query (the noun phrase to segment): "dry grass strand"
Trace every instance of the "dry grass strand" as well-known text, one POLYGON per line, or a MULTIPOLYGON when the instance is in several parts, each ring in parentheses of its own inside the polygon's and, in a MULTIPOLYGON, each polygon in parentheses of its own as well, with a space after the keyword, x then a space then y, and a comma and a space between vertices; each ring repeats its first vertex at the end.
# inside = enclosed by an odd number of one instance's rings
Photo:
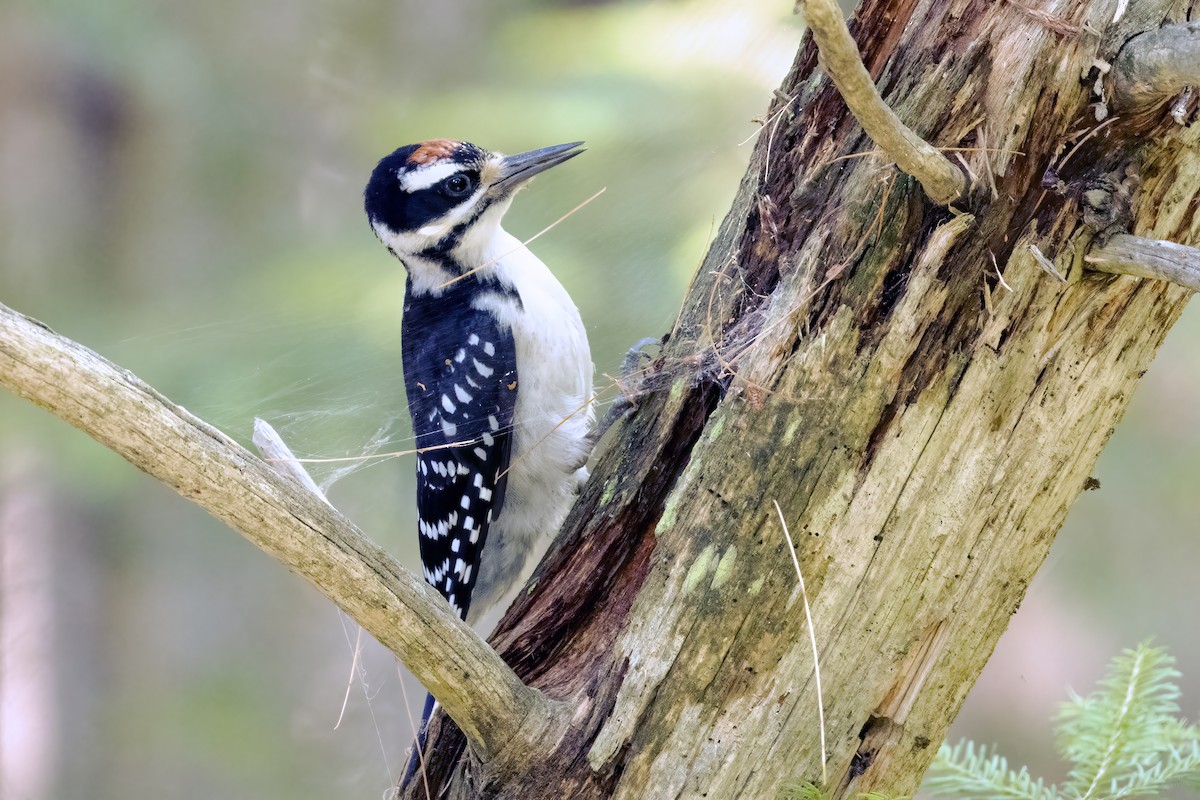
POLYGON ((777 500, 772 500, 784 534, 797 576, 805 614, 814 663, 814 676, 816 687, 821 754, 821 786, 828 786, 827 767, 827 750, 825 730, 825 724, 818 652, 812 616, 804 581, 795 546, 780 506, 777 500))

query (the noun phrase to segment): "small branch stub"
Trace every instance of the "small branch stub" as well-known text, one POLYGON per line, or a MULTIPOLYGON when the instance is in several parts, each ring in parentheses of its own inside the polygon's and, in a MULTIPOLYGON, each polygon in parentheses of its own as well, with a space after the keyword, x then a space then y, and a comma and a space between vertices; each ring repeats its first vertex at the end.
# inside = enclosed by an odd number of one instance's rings
POLYGON ((1084 260, 1090 269, 1101 272, 1162 280, 1177 284, 1193 291, 1200 291, 1200 249, 1164 241, 1123 234, 1119 234, 1110 238, 1104 246, 1091 250, 1084 260))
POLYGON ((894 160, 900 169, 918 180, 929 197, 940 205, 947 205, 958 199, 966 189, 966 181, 963 174, 948 158, 906 126, 883 100, 860 57, 857 45, 848 30, 841 9, 834 0, 797 0, 796 10, 802 13, 817 45, 820 62, 856 118, 870 138, 894 160))
POLYGON ((1122 115, 1143 110, 1173 97, 1189 87, 1200 85, 1200 21, 1168 25, 1156 30, 1148 31, 1130 39, 1119 52, 1114 63, 1111 75, 1113 111, 1122 115))

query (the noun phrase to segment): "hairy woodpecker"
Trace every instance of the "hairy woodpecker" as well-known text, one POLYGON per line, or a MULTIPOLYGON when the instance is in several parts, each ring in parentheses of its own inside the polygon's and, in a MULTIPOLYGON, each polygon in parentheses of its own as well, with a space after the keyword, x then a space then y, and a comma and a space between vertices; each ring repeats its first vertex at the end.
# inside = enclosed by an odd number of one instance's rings
POLYGON ((375 234, 408 271, 402 326, 403 372, 417 446, 417 497, 419 544, 425 579, 441 593, 464 619, 474 621, 528 575, 534 556, 561 525, 585 476, 595 415, 591 405, 593 369, 587 337, 575 304, 545 265, 499 224, 517 191, 535 175, 581 153, 580 141, 508 156, 455 140, 435 139, 399 148, 378 163, 365 190, 365 210, 375 234))

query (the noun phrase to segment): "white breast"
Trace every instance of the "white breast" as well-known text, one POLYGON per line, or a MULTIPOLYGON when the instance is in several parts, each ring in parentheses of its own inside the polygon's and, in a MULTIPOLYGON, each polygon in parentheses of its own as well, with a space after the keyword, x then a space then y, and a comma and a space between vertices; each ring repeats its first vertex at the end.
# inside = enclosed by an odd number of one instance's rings
POLYGON ((547 267, 514 237, 499 228, 486 248, 483 260, 501 281, 516 289, 522 304, 493 295, 479 300, 479 307, 489 309, 512 328, 517 351, 518 390, 514 421, 514 436, 504 508, 488 535, 471 611, 483 612, 515 584, 522 584, 567 514, 586 475, 585 463, 591 448, 590 436, 595 422, 592 379, 594 370, 586 333, 575 304, 547 267))

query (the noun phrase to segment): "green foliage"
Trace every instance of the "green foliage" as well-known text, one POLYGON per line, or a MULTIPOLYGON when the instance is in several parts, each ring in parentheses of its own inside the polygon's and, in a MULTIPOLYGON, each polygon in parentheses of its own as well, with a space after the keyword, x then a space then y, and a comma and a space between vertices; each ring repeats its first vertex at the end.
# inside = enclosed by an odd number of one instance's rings
POLYGON ((1072 766, 1063 785, 1049 785, 1031 776, 1026 768, 1012 769, 1004 757, 969 741, 942 747, 922 787, 930 793, 980 800, 999 798, 1027 798, 1031 800, 1118 800, 1156 796, 1175 783, 1200 787, 1200 729, 1178 719, 1178 673, 1165 649, 1143 644, 1116 657, 1098 689, 1086 698, 1074 695, 1062 706, 1056 722, 1058 751, 1072 766))
POLYGON ((786 800, 830 800, 830 795, 827 789, 813 782, 805 781, 799 783, 793 784, 786 787, 783 795, 786 800))
MULTIPOLYGON (((783 797, 787 800, 831 800, 832 796, 828 789, 810 781, 803 781, 785 787, 783 797)), ((910 800, 909 796, 895 796, 879 792, 865 792, 854 795, 854 800, 910 800)))

